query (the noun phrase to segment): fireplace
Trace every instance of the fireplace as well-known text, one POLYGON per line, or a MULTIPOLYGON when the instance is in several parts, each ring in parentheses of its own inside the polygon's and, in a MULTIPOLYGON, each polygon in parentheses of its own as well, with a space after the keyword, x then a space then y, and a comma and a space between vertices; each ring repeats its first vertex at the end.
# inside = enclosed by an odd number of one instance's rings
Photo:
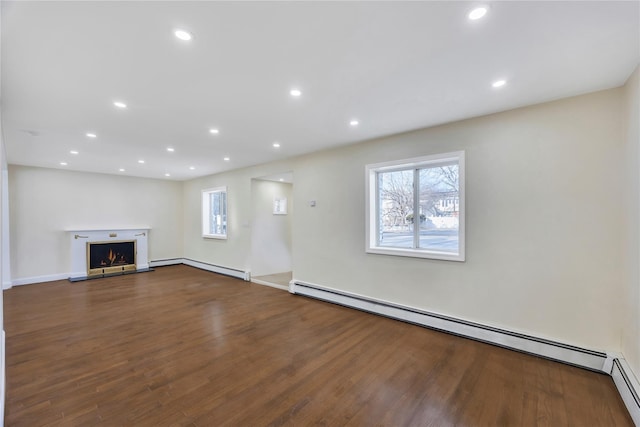
POLYGON ((113 274, 122 274, 128 272, 134 272, 137 270, 136 261, 137 250, 136 249, 136 239, 129 241, 88 242, 87 243, 87 277, 98 276, 113 274))
MULTIPOLYGON (((151 231, 149 227, 139 227, 137 228, 105 228, 101 229, 73 228, 65 230, 68 234, 70 245, 71 271, 69 277, 70 281, 77 281, 87 279, 90 274, 90 270, 95 270, 91 277, 98 277, 106 275, 149 271, 148 248, 148 238, 151 231), (89 244, 122 243, 124 242, 134 242, 133 257, 129 256, 126 264, 116 264, 111 262, 108 249, 106 251, 106 258, 98 259, 95 268, 91 268, 90 249, 89 244)), ((116 247, 116 255, 121 252, 116 247)), ((112 253, 111 258, 113 258, 114 247, 112 253)))

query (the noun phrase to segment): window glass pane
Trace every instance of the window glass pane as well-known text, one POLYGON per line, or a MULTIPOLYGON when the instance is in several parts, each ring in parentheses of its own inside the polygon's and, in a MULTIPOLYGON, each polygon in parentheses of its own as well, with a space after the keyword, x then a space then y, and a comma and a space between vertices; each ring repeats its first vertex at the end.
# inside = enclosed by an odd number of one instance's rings
POLYGON ((458 164, 419 169, 419 196, 420 218, 419 248, 443 252, 458 253, 459 245, 459 171, 458 164))
POLYGON ((226 234, 226 192, 212 192, 210 196, 209 234, 213 234, 222 235, 226 234))
POLYGON ((378 183, 378 195, 379 199, 378 208, 378 245, 389 247, 414 248, 413 225, 409 214, 413 212, 414 194, 413 187, 414 173, 413 169, 390 172, 381 172, 377 173, 378 183))

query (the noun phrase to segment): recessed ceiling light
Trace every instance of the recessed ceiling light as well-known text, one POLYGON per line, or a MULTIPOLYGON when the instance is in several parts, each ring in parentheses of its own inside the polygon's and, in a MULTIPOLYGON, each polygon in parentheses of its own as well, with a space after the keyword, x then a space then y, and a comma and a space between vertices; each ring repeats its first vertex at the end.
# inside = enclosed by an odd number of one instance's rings
POLYGON ((498 80, 494 82, 493 81, 492 86, 494 88, 498 88, 502 87, 506 85, 506 80, 498 80))
POLYGON ((350 126, 357 126, 359 125, 359 121, 354 119, 349 122, 350 126))
POLYGON ((280 182, 284 182, 284 178, 280 178, 279 180, 280 182))
POLYGON ((124 168, 120 168, 119 171, 120 172, 125 172, 125 169, 124 168))
POLYGON ((480 19, 486 15, 488 11, 488 7, 486 6, 481 6, 475 8, 468 13, 468 19, 472 20, 476 20, 480 19))
POLYGON ((96 134, 92 133, 86 133, 86 136, 90 138, 96 138, 97 136, 96 134))
POLYGON ((213 128, 211 130, 210 128, 210 133, 215 134, 219 134, 219 129, 213 128))
POLYGON ((75 155, 79 154, 79 152, 75 150, 71 150, 70 153, 71 154, 75 155))
POLYGON ((273 143, 273 147, 276 148, 280 148, 280 144, 278 142, 274 142, 276 143, 273 143))
POLYGON ((181 40, 186 41, 188 41, 192 39, 192 35, 188 32, 183 30, 175 30, 174 33, 175 36, 181 40))
POLYGON ((139 164, 144 164, 145 162, 146 161, 141 159, 139 160, 138 161, 139 164))
POLYGON ((117 107, 122 109, 127 108, 127 105, 124 103, 120 101, 116 101, 112 103, 114 104, 113 105, 117 107))
POLYGON ((60 165, 65 166, 67 166, 67 162, 60 162, 60 165))
POLYGON ((300 97, 302 93, 301 90, 295 88, 290 90, 290 95, 294 97, 300 97))
POLYGON ((223 160, 226 161, 230 161, 230 158, 228 157, 224 157, 223 160))
POLYGON ((175 150, 174 148, 170 147, 168 147, 167 150, 169 152, 174 152, 175 150))
POLYGON ((190 166, 189 169, 191 170, 195 170, 195 167, 194 166, 190 166))
POLYGON ((170 173, 165 173, 165 175, 164 173, 165 177, 170 177, 170 173))

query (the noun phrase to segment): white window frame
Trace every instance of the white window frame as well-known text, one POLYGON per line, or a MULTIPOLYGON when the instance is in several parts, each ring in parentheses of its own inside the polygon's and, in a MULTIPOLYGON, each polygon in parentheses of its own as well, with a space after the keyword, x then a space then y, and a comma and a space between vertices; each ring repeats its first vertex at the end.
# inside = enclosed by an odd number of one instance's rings
POLYGON ((366 253, 433 259, 465 262, 465 151, 452 152, 366 165, 365 169, 366 179, 366 253), (379 210, 378 183, 377 176, 378 172, 384 172, 436 166, 449 162, 454 162, 458 163, 459 181, 459 208, 458 253, 436 251, 422 248, 397 248, 378 245, 379 222, 378 217, 379 210))
POLYGON ((221 187, 218 187, 202 190, 202 238, 221 239, 227 239, 228 227, 228 197, 226 185, 221 187), (214 193, 225 193, 224 216, 226 220, 225 233, 217 234, 213 234, 209 233, 209 217, 211 209, 211 195, 214 193))

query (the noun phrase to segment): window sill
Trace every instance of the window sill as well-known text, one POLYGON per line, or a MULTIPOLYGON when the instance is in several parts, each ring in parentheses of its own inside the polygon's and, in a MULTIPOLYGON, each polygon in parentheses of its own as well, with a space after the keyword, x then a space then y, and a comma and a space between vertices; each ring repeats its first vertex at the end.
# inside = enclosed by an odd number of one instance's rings
POLYGON ((203 234, 202 237, 206 239, 215 239, 226 240, 228 236, 224 235, 219 235, 203 234))
POLYGON ((463 262, 465 261, 464 254, 457 253, 441 252, 425 250, 409 249, 385 247, 369 247, 365 249, 367 253, 383 255, 399 256, 408 257, 428 259, 439 260, 463 262))

